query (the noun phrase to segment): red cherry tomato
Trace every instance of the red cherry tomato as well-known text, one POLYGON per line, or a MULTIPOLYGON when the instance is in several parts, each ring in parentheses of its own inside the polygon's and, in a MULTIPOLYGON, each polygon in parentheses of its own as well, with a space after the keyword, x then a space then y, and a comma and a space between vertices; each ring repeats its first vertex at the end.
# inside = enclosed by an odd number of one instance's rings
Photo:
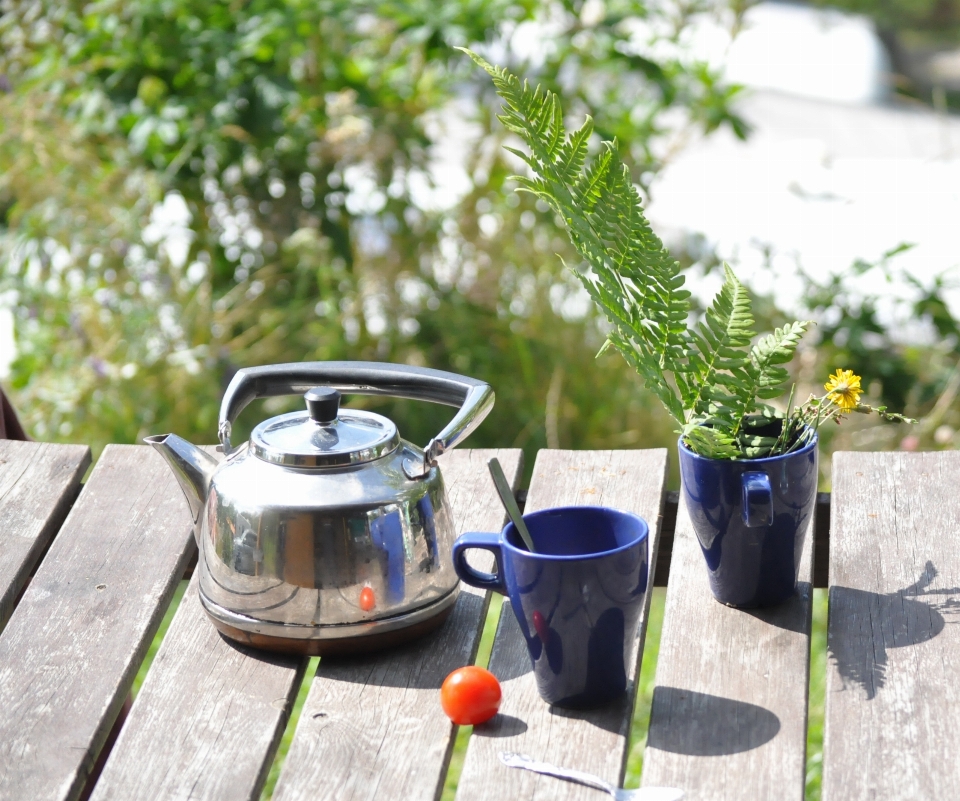
POLYGON ((483 668, 476 666, 465 666, 450 673, 443 683, 440 693, 442 707, 446 715, 457 725, 475 725, 487 721, 497 713, 502 697, 501 688, 495 676, 483 668))
POLYGON ((371 587, 365 586, 361 591, 359 601, 360 608, 366 612, 372 611, 376 605, 375 594, 371 587))

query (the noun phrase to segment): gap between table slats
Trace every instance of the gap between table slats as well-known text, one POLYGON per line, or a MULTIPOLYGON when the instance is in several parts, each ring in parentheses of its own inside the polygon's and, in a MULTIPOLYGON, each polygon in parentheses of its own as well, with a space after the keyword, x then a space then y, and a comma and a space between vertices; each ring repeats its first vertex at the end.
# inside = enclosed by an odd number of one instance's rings
POLYGON ((88 446, 0 440, 0 591, 0 632, 13 612, 17 599, 45 550, 65 519, 79 491, 81 480, 90 464, 91 456, 88 446))
MULTIPOLYGON (((408 646, 356 659, 321 658, 273 797, 275 801, 335 799, 394 799, 432 801, 440 794, 457 730, 441 712, 438 689, 449 671, 474 661, 488 604, 487 594, 464 585, 453 613, 439 631, 408 646)), ((488 458, 496 454, 513 486, 521 473, 521 450, 476 450, 450 452, 440 460, 458 533, 470 530, 499 531, 506 519, 485 464, 488 458)), ((481 569, 491 570, 493 560, 475 563, 481 569)))
POLYGON ((110 445, 106 449, 0 638, 0 798, 58 801, 77 797, 126 695, 194 547, 188 510, 176 479, 162 458, 148 447, 110 445))
MULTIPOLYGON (((597 799, 597 790, 503 766, 497 757, 500 751, 524 752, 536 759, 596 774, 617 784, 623 777, 638 674, 652 592, 648 592, 635 643, 629 691, 619 700, 594 711, 568 711, 548 706, 538 695, 527 651, 508 601, 504 603, 490 659, 490 669, 501 681, 504 695, 499 715, 487 724, 476 727, 469 741, 456 801, 551 799, 597 799)), ((621 451, 582 451, 540 450, 536 461, 525 511, 564 505, 604 505, 639 513, 650 525, 650 566, 656 564, 662 502, 667 463, 666 449, 621 451)), ((654 576, 647 585, 652 589, 654 576)))
POLYGON ((823 801, 837 801, 960 798, 960 544, 960 453, 848 453, 834 453, 828 636, 828 657, 822 789, 823 801))
POLYGON ((643 786, 662 785, 684 789, 686 801, 790 801, 804 798, 806 734, 812 595, 813 519, 807 527, 799 574, 799 592, 788 602, 769 609, 737 610, 715 602, 709 587, 707 568, 684 503, 678 513, 642 779, 643 786))

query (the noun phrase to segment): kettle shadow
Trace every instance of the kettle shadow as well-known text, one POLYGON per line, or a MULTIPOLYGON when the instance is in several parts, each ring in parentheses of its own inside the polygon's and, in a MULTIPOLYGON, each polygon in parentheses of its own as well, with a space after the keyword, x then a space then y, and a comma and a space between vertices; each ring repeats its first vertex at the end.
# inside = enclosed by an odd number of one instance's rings
POLYGON ((657 686, 654 692, 648 742, 648 746, 671 753, 700 756, 718 756, 736 754, 754 749, 772 740, 779 732, 781 725, 778 715, 760 706, 731 699, 668 686, 657 686))
POLYGON ((480 617, 484 609, 482 597, 468 593, 461 593, 450 616, 435 630, 404 643, 365 653, 350 655, 328 655, 321 658, 315 675, 329 681, 366 684, 371 686, 396 687, 423 690, 439 690, 444 680, 450 672, 470 662, 470 639, 467 633, 480 617))
POLYGON ((873 700, 885 685, 888 660, 888 649, 912 646, 932 639, 941 633, 947 622, 944 615, 960 614, 960 597, 960 587, 929 589, 938 573, 932 561, 927 561, 923 573, 913 585, 892 593, 881 594, 839 586, 829 589, 830 629, 827 652, 840 674, 844 688, 855 685, 863 689, 868 701, 873 700))
POLYGON ((508 599, 504 599, 500 617, 496 629, 497 654, 491 657, 490 668, 501 682, 507 682, 533 672, 533 667, 525 638, 508 599))
POLYGON ((242 654, 246 657, 267 664, 292 669, 296 669, 305 664, 305 657, 299 655, 267 650, 239 642, 218 631, 217 634, 224 645, 242 654))

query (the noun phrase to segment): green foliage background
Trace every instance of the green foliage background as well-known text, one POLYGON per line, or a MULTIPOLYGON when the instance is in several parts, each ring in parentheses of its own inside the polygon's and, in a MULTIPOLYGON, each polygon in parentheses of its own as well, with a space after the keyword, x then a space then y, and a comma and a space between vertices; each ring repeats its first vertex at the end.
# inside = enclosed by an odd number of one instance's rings
MULTIPOLYGON (((654 11, 637 2, 608 3, 603 20, 583 22, 582 4, 480 0, 442 3, 303 0, 21 3, 6 0, 0 20, 0 74, 9 90, 0 95, 0 246, 5 296, 15 310, 19 355, 11 376, 15 398, 35 436, 102 444, 133 441, 147 433, 172 430, 198 441, 213 440, 220 393, 234 371, 245 365, 314 359, 372 359, 430 365, 488 379, 497 390, 497 407, 472 444, 605 447, 670 442, 674 431, 617 358, 593 361, 604 334, 556 255, 571 251, 549 210, 510 192, 492 90, 453 45, 498 48, 534 20, 552 34, 535 55, 537 78, 569 98, 573 112, 593 114, 599 134, 625 141, 637 182, 648 185, 672 144, 692 130, 743 125, 728 108, 734 92, 702 65, 685 61, 677 42, 690 14, 712 12, 708 5, 654 11), (430 201, 430 161, 448 108, 470 120, 463 133, 470 180, 453 206, 430 201), (188 258, 180 260, 150 233, 151 210, 170 192, 182 197, 190 213, 188 258), (645 16, 654 32, 647 43, 634 43, 623 18, 645 16)), ((386 407, 408 439, 425 442, 437 430, 436 410, 399 402, 386 407)), ((279 407, 251 410, 247 423, 279 407)))
MULTIPOLYGON (((145 434, 174 431, 197 442, 214 441, 220 395, 235 370, 246 365, 315 359, 377 359, 453 370, 488 380, 498 393, 492 417, 471 437, 471 446, 523 446, 530 469, 536 449, 673 446, 675 425, 625 361, 613 353, 593 359, 609 330, 562 262, 581 264, 548 205, 514 193, 506 177, 522 167, 501 148, 511 141, 494 117, 500 105, 488 80, 454 46, 467 46, 559 93, 575 127, 588 112, 596 125, 590 145, 617 138, 631 177, 646 195, 662 165, 693 134, 727 126, 742 137, 748 130, 730 106, 738 90, 689 57, 682 44, 692 18, 711 13, 736 29, 744 3, 704 0, 665 4, 524 0, 0 0, 0 301, 14 312, 19 353, 7 385, 31 433, 41 439, 90 443, 97 453, 107 442, 135 442, 145 434), (438 203, 430 168, 451 118, 468 167, 455 202, 438 203), (185 258, 156 235, 155 206, 181 198, 188 212, 185 258)), ((916 299, 902 301, 904 315, 927 321, 938 336, 934 345, 904 345, 881 321, 877 298, 849 291, 843 276, 821 284, 809 279, 809 316, 818 320, 791 369, 801 398, 820 388, 830 368, 849 367, 863 375, 868 399, 924 420, 910 433, 863 419, 822 433, 824 460, 833 448, 953 447, 960 424, 960 329, 943 300, 945 277, 918 286, 916 299)), ((379 402, 408 439, 424 444, 443 424, 434 407, 406 402, 379 402)), ((920 29, 950 4, 898 3, 868 7, 888 30, 907 14, 920 29)), ((895 252, 851 269, 880 283, 897 274, 895 252)), ((715 269, 713 255, 694 244, 671 251, 684 268, 715 269)), ((758 331, 788 322, 766 298, 753 298, 758 331)), ((293 399, 253 405, 240 421, 238 439, 251 422, 297 403, 293 399)), ((817 715, 811 727, 811 793, 816 794, 817 715)), ((656 650, 643 661, 649 687, 656 650)))
MULTIPOLYGON (((171 429, 196 441, 212 441, 221 390, 239 366, 309 359, 373 359, 427 365, 485 378, 498 392, 495 410, 472 444, 525 447, 529 464, 540 446, 614 447, 672 444, 675 427, 616 354, 593 358, 609 331, 563 263, 581 263, 547 204, 514 193, 507 177, 521 166, 501 148, 510 138, 495 119, 499 104, 488 81, 454 46, 469 45, 560 93, 574 125, 588 113, 595 119, 590 148, 615 137, 636 184, 646 193, 661 165, 691 134, 728 126, 740 136, 748 132, 730 106, 738 91, 686 53, 681 41, 693 18, 709 13, 736 27, 742 8, 714 0, 656 6, 628 0, 588 8, 581 2, 482 0, 423 3, 338 0, 151 0, 80 2, 0 0, 0 298, 14 310, 19 353, 8 384, 29 429, 38 438, 88 442, 96 448, 171 429), (438 202, 431 169, 451 119, 468 169, 453 201, 438 202), (154 209, 163 199, 181 198, 189 213, 185 259, 156 234, 154 209)), ((895 409, 912 402, 914 416, 933 405, 950 380, 950 347, 937 359, 914 358, 890 341, 854 353, 857 340, 840 330, 852 320, 876 329, 869 305, 851 300, 834 329, 820 329, 820 364, 808 383, 821 384, 834 351, 850 355, 895 409)), ((355 400, 395 417, 405 437, 425 443, 438 429, 437 411, 420 403, 355 400)), ((956 342, 955 325, 933 284, 921 310, 956 342)), ((817 319, 829 317, 842 295, 834 285, 818 292, 817 319)), ((293 399, 251 406, 240 427, 294 403, 293 399)), ((786 322, 773 308, 756 319, 760 329, 786 322)), ((710 259, 678 251, 682 265, 710 259)))

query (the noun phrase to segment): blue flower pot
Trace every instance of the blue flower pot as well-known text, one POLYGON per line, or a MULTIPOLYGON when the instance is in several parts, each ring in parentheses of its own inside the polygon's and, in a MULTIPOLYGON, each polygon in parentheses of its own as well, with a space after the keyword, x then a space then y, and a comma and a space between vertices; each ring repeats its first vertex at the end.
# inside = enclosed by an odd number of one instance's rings
POLYGON ((815 509, 818 472, 817 450, 818 438, 814 439, 800 450, 786 455, 746 460, 718 460, 701 457, 685 446, 682 440, 678 444, 683 497, 708 568, 712 593, 718 601, 727 605, 744 608, 770 606, 783 602, 795 594, 804 538, 815 509))

